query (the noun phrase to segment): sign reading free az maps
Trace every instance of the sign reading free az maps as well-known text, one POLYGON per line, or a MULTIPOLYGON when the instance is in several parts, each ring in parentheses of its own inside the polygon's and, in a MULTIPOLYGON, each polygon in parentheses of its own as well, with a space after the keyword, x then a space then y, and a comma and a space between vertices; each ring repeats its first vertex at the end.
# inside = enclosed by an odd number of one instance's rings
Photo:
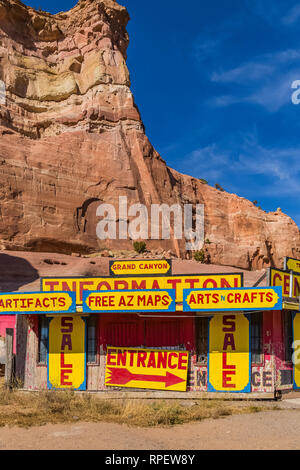
POLYGON ((67 313, 76 312, 76 294, 72 292, 57 292, 53 293, 49 292, 47 293, 41 292, 29 293, 18 293, 14 294, 10 293, 0 293, 0 314, 19 314, 60 313, 67 313))
POLYGON ((240 310, 244 311, 263 310, 282 310, 282 287, 266 287, 264 288, 251 288, 229 289, 212 289, 184 290, 183 294, 184 296, 183 307, 184 311, 235 311, 240 310))
POLYGON ((99 291, 95 292, 83 291, 83 309, 87 312, 109 312, 113 313, 122 312, 153 312, 166 311, 170 312, 176 310, 175 295, 175 290, 147 290, 143 291, 131 290, 127 291, 123 290, 117 291, 99 291))
POLYGON ((105 381, 105 386, 149 389, 155 389, 173 391, 186 391, 187 381, 188 361, 189 355, 188 351, 162 350, 131 348, 108 347, 107 354, 105 381))

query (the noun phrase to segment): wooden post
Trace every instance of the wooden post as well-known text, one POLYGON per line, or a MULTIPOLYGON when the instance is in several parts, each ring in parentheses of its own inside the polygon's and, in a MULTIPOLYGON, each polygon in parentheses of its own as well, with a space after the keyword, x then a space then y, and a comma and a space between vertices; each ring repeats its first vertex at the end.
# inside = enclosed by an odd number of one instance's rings
POLYGON ((14 333, 14 329, 10 328, 6 328, 6 356, 5 375, 6 387, 10 389, 12 385, 13 373, 13 347, 14 333))

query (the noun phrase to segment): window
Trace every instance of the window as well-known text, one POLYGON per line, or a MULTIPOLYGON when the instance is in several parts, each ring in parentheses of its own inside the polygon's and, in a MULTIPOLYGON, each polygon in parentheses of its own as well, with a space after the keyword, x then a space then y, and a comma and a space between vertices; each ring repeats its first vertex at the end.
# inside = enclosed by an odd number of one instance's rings
POLYGON ((48 341, 48 318, 45 316, 39 316, 38 331, 39 346, 38 351, 38 362, 42 364, 46 364, 47 363, 48 341))
POLYGON ((96 363, 97 361, 97 317, 94 315, 87 318, 87 362, 90 363, 96 363))
POLYGON ((282 313, 283 323, 283 332, 284 354, 284 360, 287 362, 292 362, 292 358, 293 350, 292 348, 293 338, 292 313, 292 312, 287 311, 283 311, 282 313))
POLYGON ((197 362, 204 364, 207 364, 208 346, 208 318, 201 317, 197 317, 195 318, 196 340, 196 346, 197 362))
POLYGON ((262 334, 263 312, 257 312, 252 314, 251 315, 251 362, 254 364, 261 364, 263 361, 262 334))

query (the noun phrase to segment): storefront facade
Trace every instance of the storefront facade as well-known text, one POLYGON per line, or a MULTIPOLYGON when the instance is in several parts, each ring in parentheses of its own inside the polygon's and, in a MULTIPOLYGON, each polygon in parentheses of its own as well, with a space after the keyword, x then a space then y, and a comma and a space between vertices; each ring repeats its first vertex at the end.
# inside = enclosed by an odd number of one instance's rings
MULTIPOLYGON (((292 343, 294 339, 295 310, 286 310, 286 301, 282 310, 253 311, 199 312, 183 311, 183 293, 185 289, 236 289, 243 286, 243 275, 239 273, 209 274, 196 275, 166 275, 113 276, 97 278, 44 278, 41 282, 41 292, 68 291, 76 292, 77 313, 68 314, 34 314, 17 316, 17 341, 16 374, 26 390, 55 389, 69 389, 106 392, 114 395, 128 393, 135 396, 151 395, 169 397, 181 396, 185 390, 188 396, 209 397, 251 397, 272 398, 296 387, 295 372, 292 361, 292 343), (94 313, 82 305, 86 290, 99 292, 104 290, 114 292, 133 288, 141 293, 153 290, 172 289, 176 292, 176 307, 171 311, 145 311, 132 312, 128 306, 117 312, 109 309, 94 313)), ((281 286, 278 277, 274 285, 281 286)), ((269 272, 270 282, 274 280, 269 272)))

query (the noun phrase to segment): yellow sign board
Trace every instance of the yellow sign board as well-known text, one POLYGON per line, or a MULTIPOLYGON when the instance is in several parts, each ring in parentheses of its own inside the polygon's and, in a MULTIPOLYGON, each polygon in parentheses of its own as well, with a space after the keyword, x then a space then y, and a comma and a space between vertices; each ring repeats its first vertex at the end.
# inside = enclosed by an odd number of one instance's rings
MULTIPOLYGON (((283 297, 290 297, 290 281, 291 277, 290 273, 279 269, 270 268, 270 285, 275 286, 282 286, 282 293, 283 297)), ((292 298, 299 297, 300 293, 300 274, 293 273, 292 278, 292 298)))
POLYGON ((144 275, 142 276, 151 275, 167 275, 171 274, 172 266, 172 260, 154 260, 142 259, 144 260, 114 261, 110 261, 110 274, 114 276, 125 276, 132 275, 137 276, 144 275))
POLYGON ((294 385, 294 389, 300 389, 300 353, 299 348, 300 350, 300 313, 296 313, 292 315, 294 315, 293 322, 293 338, 294 342, 293 365, 294 385))
POLYGON ((77 277, 72 278, 64 277, 46 277, 41 279, 41 288, 44 292, 48 291, 52 292, 62 290, 67 291, 76 292, 76 304, 82 305, 83 291, 118 290, 157 290, 176 289, 176 302, 182 302, 183 298, 183 289, 198 289, 202 288, 206 289, 243 287, 243 273, 236 273, 234 274, 215 274, 193 275, 188 275, 145 277, 128 277, 124 278, 100 277, 89 277, 91 278, 77 277))
POLYGON ((186 391, 189 353, 187 351, 129 348, 109 347, 107 351, 105 382, 105 386, 162 390, 175 391, 186 391))
POLYGON ((29 314, 33 313, 37 314, 50 313, 70 313, 76 312, 76 302, 74 292, 60 292, 52 293, 36 292, 34 293, 0 293, 0 314, 29 314))
POLYGON ((300 260, 294 259, 295 258, 286 257, 284 263, 284 269, 287 271, 292 271, 300 273, 300 260))
POLYGON ((153 290, 139 291, 135 290, 127 291, 121 290, 119 291, 103 291, 91 292, 87 291, 83 292, 83 309, 86 313, 93 312, 109 312, 113 313, 124 312, 156 312, 161 311, 168 312, 176 310, 175 295, 175 290, 153 290))
POLYGON ((78 316, 60 316, 51 319, 49 325, 49 340, 48 363, 48 389, 63 389, 86 390, 86 368, 85 335, 86 327, 85 320, 78 316))
POLYGON ((251 391, 250 374, 250 323, 248 319, 245 315, 219 315, 211 317, 209 325, 209 347, 208 370, 208 392, 242 392, 246 393, 251 391))
POLYGON ((184 311, 205 311, 209 312, 214 311, 226 311, 241 310, 245 311, 250 310, 282 310, 282 296, 281 287, 267 287, 265 288, 251 288, 229 289, 214 289, 184 290, 184 298, 183 307, 184 311))

